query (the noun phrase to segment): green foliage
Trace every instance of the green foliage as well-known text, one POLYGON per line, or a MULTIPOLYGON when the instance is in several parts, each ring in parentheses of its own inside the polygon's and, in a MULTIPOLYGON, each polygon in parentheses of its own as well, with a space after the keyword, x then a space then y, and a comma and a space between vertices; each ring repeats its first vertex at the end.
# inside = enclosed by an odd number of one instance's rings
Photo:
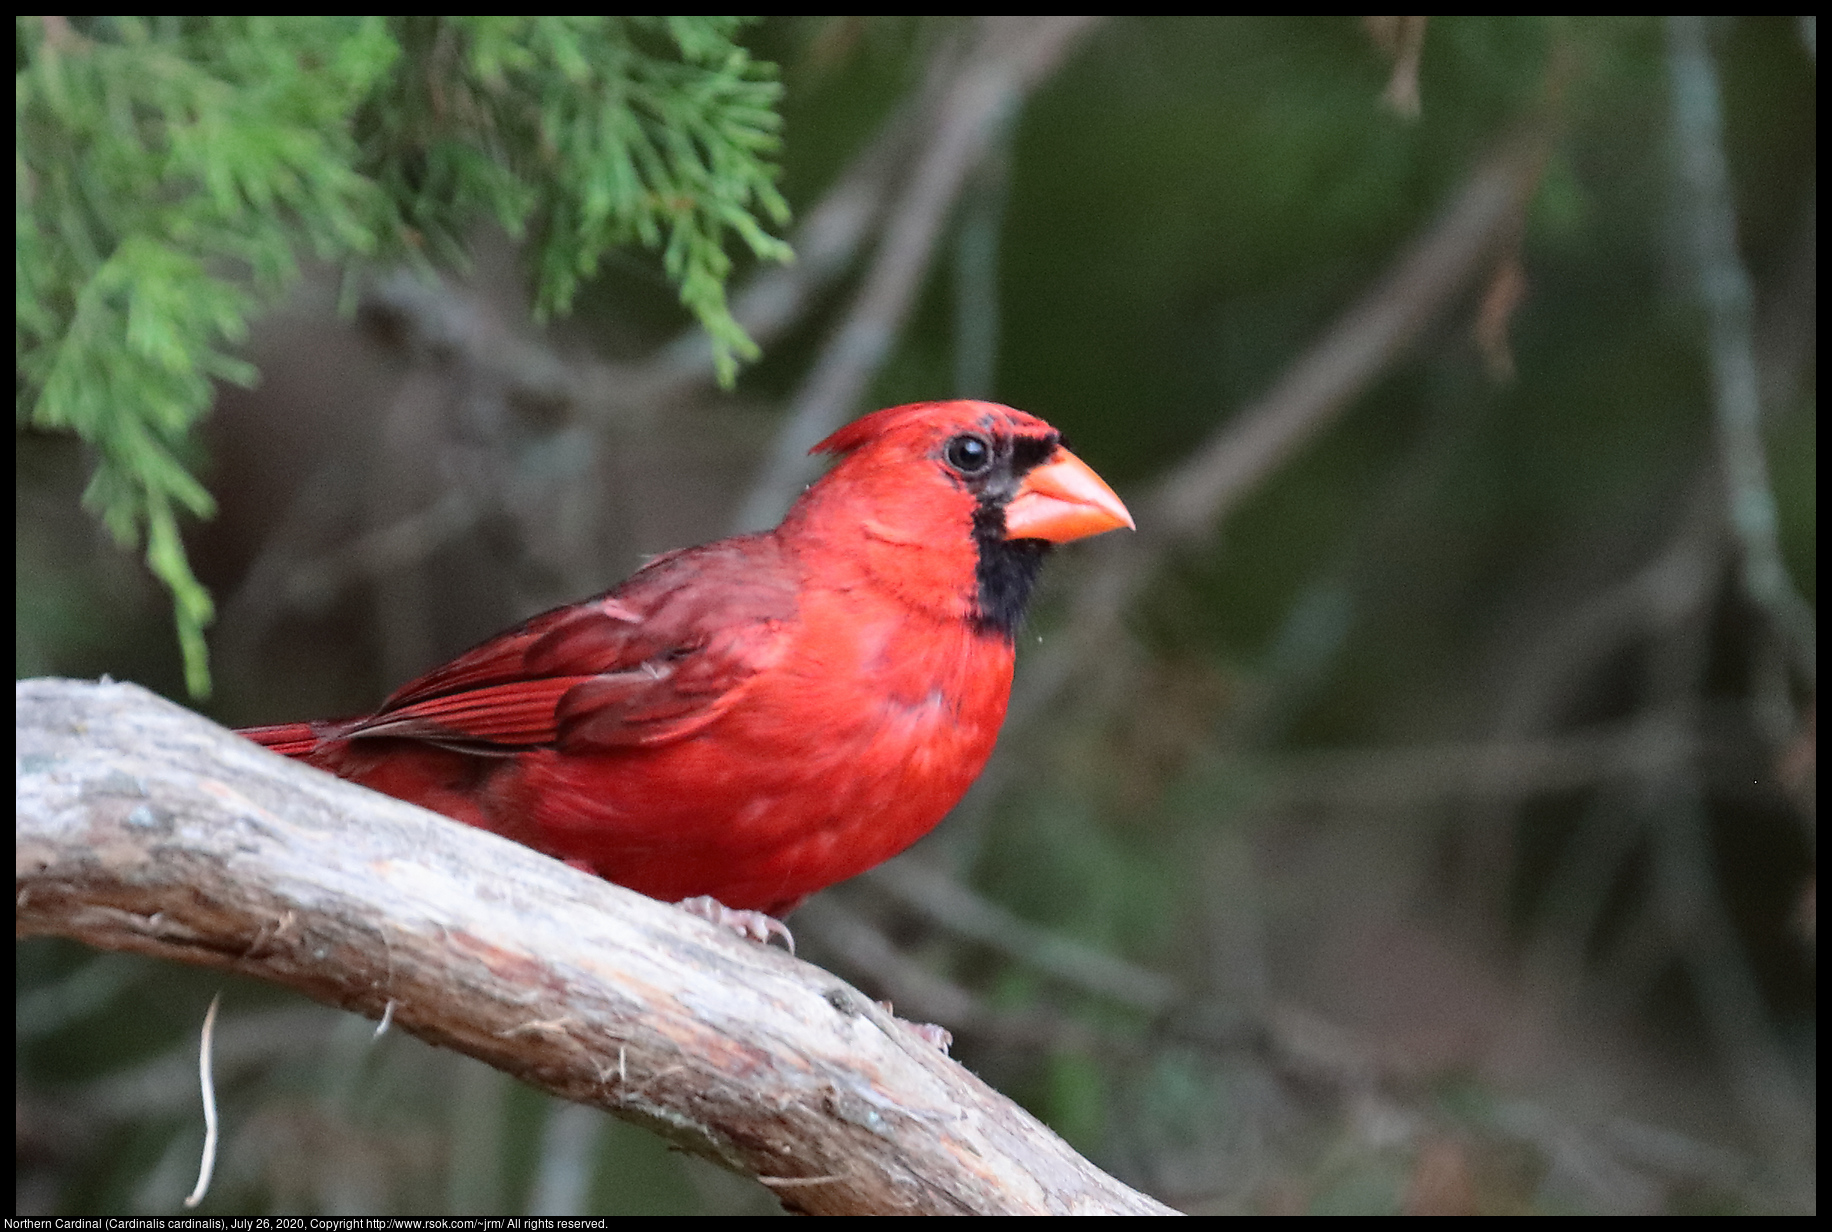
POLYGON ((772 65, 755 61, 732 40, 742 22, 736 18, 467 17, 402 19, 399 42, 416 71, 397 73, 366 105, 358 121, 366 161, 416 237, 438 259, 457 260, 465 226, 478 215, 493 217, 516 234, 532 231, 539 311, 564 311, 607 249, 633 242, 662 251, 668 273, 712 337, 723 381, 735 375, 735 361, 758 353, 726 309, 723 287, 732 266, 723 239, 734 231, 759 259, 787 260, 790 250, 762 228, 758 211, 780 225, 789 210, 774 186, 779 90, 772 65), (440 88, 423 88, 428 73, 440 88))
POLYGON ((185 462, 191 428, 209 405, 213 378, 252 384, 254 369, 231 355, 253 314, 297 277, 300 249, 324 259, 462 262, 464 236, 486 219, 529 241, 540 313, 562 312, 608 250, 631 242, 659 252, 683 302, 710 333, 721 381, 757 350, 730 315, 723 290, 733 264, 724 242, 734 232, 758 259, 787 260, 790 251, 763 226, 785 222, 788 208, 774 187, 778 89, 772 65, 755 61, 734 42, 740 18, 482 18, 272 17, 67 19, 19 17, 16 28, 16 353, 19 421, 77 433, 98 455, 85 500, 124 547, 145 540, 148 564, 173 593, 189 688, 199 696, 210 689, 203 633, 213 609, 184 556, 177 515, 210 516, 214 504, 185 462))

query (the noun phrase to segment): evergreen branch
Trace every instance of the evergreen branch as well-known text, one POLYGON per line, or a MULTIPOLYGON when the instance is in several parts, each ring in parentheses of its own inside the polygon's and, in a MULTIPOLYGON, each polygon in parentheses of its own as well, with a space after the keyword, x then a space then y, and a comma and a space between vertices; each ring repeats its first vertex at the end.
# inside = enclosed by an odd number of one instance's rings
POLYGON ((185 556, 176 514, 211 515, 212 499, 190 474, 191 432, 210 404, 212 379, 252 384, 254 368, 233 355, 253 316, 297 280, 302 249, 323 260, 463 263, 465 238, 480 220, 494 221, 516 236, 530 233, 537 313, 563 312, 608 250, 634 242, 658 253, 683 302, 707 331, 721 382, 758 351, 726 305, 732 234, 759 260, 786 261, 790 250, 764 228, 788 218, 769 157, 778 144, 776 72, 734 43, 742 18, 450 17, 19 18, 16 126, 16 418, 80 436, 98 455, 85 500, 125 548, 145 540, 149 567, 171 589, 189 689, 200 697, 210 690, 203 632, 213 609, 185 556))

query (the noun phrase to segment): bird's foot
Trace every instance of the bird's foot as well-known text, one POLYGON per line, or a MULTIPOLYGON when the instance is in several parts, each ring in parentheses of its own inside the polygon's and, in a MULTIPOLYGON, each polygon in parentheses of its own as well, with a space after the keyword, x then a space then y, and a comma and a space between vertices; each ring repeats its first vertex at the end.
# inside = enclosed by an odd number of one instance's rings
MULTIPOLYGON (((944 1056, 949 1055, 953 1039, 951 1032, 937 1024, 916 1022, 899 1018, 896 1020, 907 1027, 920 1038, 942 1052, 944 1056)), ((879 1006, 896 1017, 891 1003, 887 1001, 880 1001, 879 1006)))
POLYGON ((759 944, 768 945, 772 937, 781 937, 788 951, 793 955, 795 951, 794 939, 789 929, 778 919, 761 911, 729 908, 710 896, 698 896, 679 901, 676 906, 759 944))

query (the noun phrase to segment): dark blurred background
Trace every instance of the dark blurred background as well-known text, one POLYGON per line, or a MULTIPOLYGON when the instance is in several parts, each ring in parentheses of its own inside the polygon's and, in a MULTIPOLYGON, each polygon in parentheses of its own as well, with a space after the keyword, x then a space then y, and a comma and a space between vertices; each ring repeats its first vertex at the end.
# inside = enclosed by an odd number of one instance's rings
MULTIPOLYGON (((525 615, 604 589, 652 554, 772 519, 807 474, 765 469, 808 425, 910 400, 986 395, 1049 418, 1130 503, 1141 529, 1059 552, 1021 646, 1015 703, 995 763, 951 819, 901 860, 820 896, 794 920, 803 955, 955 1034, 955 1055, 1125 1181, 1199 1212, 1810 1212, 1815 1196, 1816 65, 1813 20, 1746 18, 1693 27, 1646 19, 1267 18, 1104 21, 769 18, 747 41, 782 70, 793 267, 740 267, 734 303, 766 354, 723 393, 654 258, 626 253, 551 327, 532 325, 518 253, 500 234, 477 235, 474 268, 437 284, 382 271, 343 315, 335 276, 319 271, 248 342, 260 386, 223 390, 194 460, 222 508, 187 541, 216 602, 211 716, 238 725, 362 712, 406 679, 525 615), (1674 108, 1701 80, 1721 93, 1721 132, 1674 108), (1760 421, 1734 416, 1740 361, 1753 366, 1760 421), (1699 239, 1711 218, 1734 220, 1734 248, 1699 239), (1772 500, 1776 531, 1729 513, 1772 500), (1727 187, 1687 170, 1725 159, 1727 187)), ((216 989, 224 1151, 204 1213, 764 1213, 771 1195, 593 1111, 559 1104, 481 1066, 270 988, 54 941, 18 945, 18 1211, 171 1214, 194 1178, 200 1139, 195 1032, 216 989)), ((18 432, 16 673, 129 678, 185 700, 168 598, 77 506, 88 463, 69 438, 18 432)))

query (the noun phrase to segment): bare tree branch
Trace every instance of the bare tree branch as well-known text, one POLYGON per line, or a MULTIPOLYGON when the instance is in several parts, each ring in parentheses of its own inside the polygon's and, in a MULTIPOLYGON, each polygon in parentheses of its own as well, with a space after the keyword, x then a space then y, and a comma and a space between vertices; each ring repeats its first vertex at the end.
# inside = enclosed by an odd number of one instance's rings
POLYGON ((1085 661, 1107 655, 1119 616, 1171 548, 1206 536, 1247 495, 1325 427, 1409 347, 1447 303, 1469 286, 1501 243, 1514 234, 1539 181, 1546 152, 1544 135, 1532 134, 1510 142, 1475 169, 1458 194, 1376 285, 1290 366, 1267 394, 1227 420, 1187 459, 1136 501, 1139 534, 1089 546, 1098 563, 1078 590, 1070 625, 1045 653, 1030 656, 1013 701, 1013 723, 1023 722, 1044 709, 1085 661))
POLYGON ((1816 688, 1816 617, 1811 607, 1795 587, 1780 553, 1778 512, 1761 432, 1761 404, 1753 329, 1754 296, 1749 275, 1738 251, 1736 213, 1723 139, 1723 123, 1717 67, 1707 40, 1704 17, 1678 14, 1665 21, 1676 152, 1676 187, 1690 232, 1690 253, 1707 319, 1716 426, 1725 488, 1727 522, 1739 546, 1742 585, 1746 598, 1767 616, 1809 688, 1816 688))
POLYGON ((836 977, 504 840, 286 761, 132 685, 36 680, 16 684, 17 767, 16 908, 18 935, 55 935, 263 978, 343 1009, 392 1022, 427 1041, 465 1053, 558 1096, 605 1109, 769 1185, 789 1208, 810 1213, 1175 1213, 1093 1168, 1043 1126, 836 977))
POLYGON ((915 856, 907 855, 870 872, 869 881, 954 934, 989 945, 1071 985, 1149 1013, 1163 1013, 1179 1000, 1181 993, 1174 979, 1119 959, 1033 923, 965 887, 939 869, 915 856))
POLYGON ((1133 1042, 1103 1035, 1081 1022, 1040 1007, 1017 1010, 997 1009, 973 991, 929 968, 900 949, 873 921, 841 904, 836 896, 819 896, 797 915, 798 924, 813 924, 826 950, 854 969, 870 972, 882 992, 891 998, 898 1011, 920 1018, 941 1020, 979 1039, 1032 1050, 1066 1048, 1111 1059, 1116 1051, 1134 1051, 1133 1042))
POLYGON ((901 203, 886 223, 884 236, 857 297, 793 400, 793 409, 736 521, 739 531, 773 525, 811 473, 808 450, 845 420, 888 354, 919 291, 944 223, 968 178, 1006 118, 1097 20, 1089 16, 981 18, 980 40, 945 96, 926 145, 904 185, 901 203))

